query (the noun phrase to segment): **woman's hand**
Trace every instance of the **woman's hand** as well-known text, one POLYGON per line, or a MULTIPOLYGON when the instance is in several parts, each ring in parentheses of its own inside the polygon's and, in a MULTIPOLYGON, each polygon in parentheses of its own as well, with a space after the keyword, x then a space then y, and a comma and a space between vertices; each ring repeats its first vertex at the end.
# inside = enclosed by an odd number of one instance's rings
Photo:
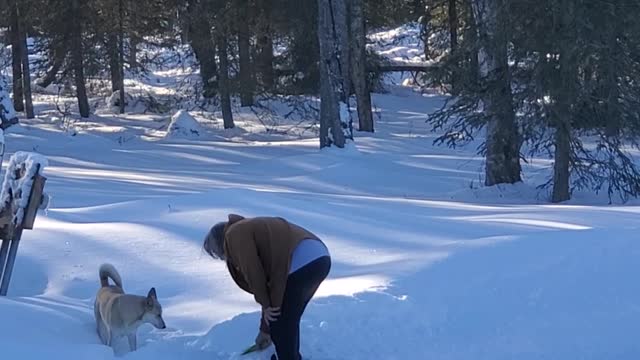
POLYGON ((268 324, 271 322, 276 321, 278 316, 280 316, 280 308, 278 307, 265 307, 267 308, 263 308, 262 312, 264 319, 267 323, 268 324))
POLYGON ((259 350, 263 350, 267 348, 272 344, 272 340, 271 339, 270 334, 266 333, 267 332, 260 331, 258 335, 255 340, 255 344, 256 344, 259 350))

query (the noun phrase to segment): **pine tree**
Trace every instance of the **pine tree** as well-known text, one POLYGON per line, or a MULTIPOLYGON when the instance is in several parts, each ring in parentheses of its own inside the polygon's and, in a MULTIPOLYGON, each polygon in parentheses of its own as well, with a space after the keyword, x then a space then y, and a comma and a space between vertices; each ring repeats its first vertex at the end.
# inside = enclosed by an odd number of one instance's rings
MULTIPOLYGON (((478 69, 478 81, 461 81, 455 91, 455 95, 450 98, 442 109, 431 114, 428 121, 433 125, 434 129, 445 129, 445 134, 438 138, 437 142, 454 146, 467 143, 474 139, 475 133, 481 129, 486 129, 486 138, 482 147, 485 157, 485 185, 509 184, 521 181, 520 150, 522 142, 517 126, 511 86, 511 72, 508 62, 508 11, 505 0, 472 0, 474 25, 477 30, 477 44, 473 44, 472 49, 477 49, 478 69)), ((449 63, 454 72, 459 72, 459 61, 449 63)), ((476 65, 471 60, 470 64, 476 65)), ((473 71, 467 71, 470 75, 473 71)))

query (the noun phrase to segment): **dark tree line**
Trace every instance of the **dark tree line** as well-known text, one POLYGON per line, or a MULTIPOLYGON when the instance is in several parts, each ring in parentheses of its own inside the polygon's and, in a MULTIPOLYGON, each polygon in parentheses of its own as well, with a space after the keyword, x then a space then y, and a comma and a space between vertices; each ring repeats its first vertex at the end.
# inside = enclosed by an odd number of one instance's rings
POLYGON ((238 98, 242 106, 252 106, 264 95, 319 94, 322 101, 320 109, 320 146, 343 146, 354 137, 354 131, 374 131, 370 97, 375 59, 365 49, 367 29, 416 22, 421 28, 425 59, 438 61, 423 75, 428 85, 443 88, 451 95, 444 107, 429 116, 428 123, 444 133, 437 141, 450 146, 462 145, 482 134, 481 152, 485 157, 485 185, 521 182, 526 156, 547 152, 554 160, 554 172, 548 183, 555 203, 569 199, 574 189, 587 188, 619 194, 623 199, 640 194, 640 176, 629 150, 637 147, 640 128, 640 2, 633 0, 606 1, 598 0, 318 0, 303 3, 289 0, 47 0, 0 0, 5 42, 12 44, 13 106, 30 118, 34 115, 30 81, 43 88, 53 83, 69 83, 76 93, 79 116, 90 117, 87 82, 94 77, 109 79, 121 113, 126 110, 126 76, 146 72, 151 61, 138 51, 144 46, 169 47, 186 43, 191 49, 201 76, 201 95, 204 100, 216 99, 222 110, 225 129, 234 127, 232 99, 238 98), (34 50, 44 55, 34 68, 29 67, 27 37, 35 39, 34 50))
POLYGON ((108 78, 120 112, 124 113, 127 100, 125 78, 131 74, 144 72, 149 64, 139 54, 140 47, 146 45, 161 46, 190 45, 202 78, 202 98, 218 99, 222 110, 225 129, 234 127, 231 98, 238 96, 242 106, 253 106, 256 98, 265 94, 322 94, 321 126, 323 135, 320 146, 344 146, 345 140, 353 138, 353 118, 357 118, 357 130, 373 132, 367 53, 365 49, 367 25, 372 22, 382 24, 395 21, 379 15, 388 9, 379 7, 375 1, 351 0, 310 1, 301 6, 296 2, 284 0, 2 0, 3 11, 8 23, 0 25, 8 29, 13 59, 13 99, 16 110, 25 111, 29 117, 34 117, 30 87, 32 76, 38 86, 46 87, 53 83, 70 83, 75 92, 80 117, 90 117, 88 78, 108 78), (26 37, 35 38, 34 50, 45 56, 38 60, 35 73, 28 67, 26 37), (275 44, 284 44, 287 52, 276 55, 275 44), (348 104, 358 109, 352 114, 345 110, 348 104))

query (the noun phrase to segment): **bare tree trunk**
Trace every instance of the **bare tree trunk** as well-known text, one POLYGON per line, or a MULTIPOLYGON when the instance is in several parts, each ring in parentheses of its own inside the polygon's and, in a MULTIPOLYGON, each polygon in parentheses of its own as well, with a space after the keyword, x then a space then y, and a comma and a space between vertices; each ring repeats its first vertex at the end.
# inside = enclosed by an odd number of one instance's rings
POLYGON ((429 41, 431 29, 430 28, 430 24, 432 19, 431 10, 430 6, 424 6, 423 9, 424 13, 420 18, 421 29, 420 30, 420 36, 423 42, 424 47, 423 52, 424 50, 425 60, 430 60, 431 56, 429 41))
POLYGON ((349 8, 347 3, 351 0, 331 0, 333 8, 334 34, 339 52, 339 56, 338 60, 340 69, 339 75, 340 73, 342 84, 341 99, 344 104, 349 104, 349 98, 351 94, 351 58, 349 20, 348 21, 349 8))
MULTIPOLYGON (((458 21, 457 0, 448 0, 448 17, 450 37, 450 44, 451 54, 455 54, 458 49, 458 21)), ((459 86, 461 76, 460 75, 460 71, 459 62, 457 62, 456 66, 453 68, 451 82, 452 93, 457 93, 459 86)))
POLYGON ((486 171, 485 186, 491 186, 503 183, 513 183, 521 181, 520 150, 519 136, 515 120, 515 114, 512 101, 511 82, 507 58, 507 41, 504 26, 504 0, 475 0, 473 4, 481 46, 479 52, 481 81, 485 82, 487 90, 482 99, 484 110, 488 117, 486 128, 487 133, 486 146, 486 171))
POLYGON ((359 131, 374 132, 374 125, 372 113, 371 97, 366 66, 367 62, 366 55, 366 35, 364 11, 362 0, 351 0, 351 42, 351 59, 352 79, 356 95, 359 124, 359 131))
POLYGON ((217 67, 215 59, 216 52, 211 30, 212 26, 207 16, 207 11, 205 5, 204 7, 200 0, 189 0, 187 7, 189 18, 189 41, 200 66, 200 73, 202 78, 205 98, 211 98, 215 96, 218 87, 217 82, 217 67))
POLYGON ((458 44, 458 17, 457 4, 457 0, 448 0, 448 16, 450 37, 450 41, 451 51, 453 52, 457 50, 458 44))
POLYGON ((569 126, 566 121, 562 121, 562 123, 556 125, 556 129, 554 137, 555 142, 554 165, 552 202, 556 203, 568 200, 570 199, 570 131, 569 126))
POLYGON ((478 84, 479 78, 479 69, 478 52, 476 49, 478 41, 477 27, 476 26, 477 22, 475 16, 472 5, 473 0, 465 0, 465 5, 468 15, 468 19, 469 25, 467 30, 466 35, 469 39, 468 42, 472 45, 471 50, 469 54, 470 60, 469 68, 470 72, 470 78, 474 86, 478 84))
POLYGON ((219 83, 221 106, 223 118, 224 128, 229 129, 235 127, 232 114, 229 80, 228 75, 229 66, 228 59, 226 34, 221 34, 216 41, 218 45, 218 51, 220 63, 219 72, 219 83))
POLYGON ((552 96, 555 101, 552 107, 553 111, 551 116, 555 129, 555 141, 554 170, 552 202, 557 203, 570 199, 570 166, 571 158, 572 118, 571 107, 577 95, 576 82, 578 72, 577 68, 576 55, 573 49, 575 44, 570 40, 576 38, 572 32, 575 28, 575 10, 571 1, 561 1, 557 15, 560 20, 559 28, 563 29, 559 47, 559 61, 557 68, 558 83, 552 86, 552 96))
POLYGON ((119 90, 123 88, 123 80, 121 76, 119 61, 119 51, 118 36, 113 31, 107 35, 107 49, 109 60, 109 67, 111 80, 112 90, 114 92, 119 90))
POLYGON ((137 71, 138 67, 137 56, 137 49, 139 41, 138 40, 137 35, 131 34, 130 35, 130 44, 128 58, 128 63, 129 61, 131 71, 137 71))
POLYGON ((17 18, 15 21, 17 37, 18 37, 18 50, 17 52, 20 56, 21 74, 23 98, 25 104, 24 108, 27 118, 31 119, 35 117, 32 98, 30 67, 28 55, 27 30, 26 19, 27 11, 21 3, 15 2, 14 4, 15 14, 17 18))
POLYGON ((138 9, 136 7, 137 1, 128 1, 129 8, 130 20, 131 27, 128 32, 129 40, 129 48, 128 59, 129 67, 132 72, 136 71, 138 67, 137 56, 137 47, 139 43, 138 35, 135 30, 135 24, 137 24, 137 13, 138 9))
POLYGON ((256 67, 260 75, 260 79, 265 89, 273 89, 274 84, 273 61, 273 32, 271 24, 272 20, 272 7, 273 5, 271 0, 260 0, 259 5, 260 9, 257 21, 257 46, 256 67))
POLYGON ((238 45, 239 67, 240 89, 241 106, 252 106, 254 102, 253 97, 253 93, 254 89, 253 84, 253 77, 251 71, 250 46, 250 33, 248 20, 249 16, 248 0, 239 0, 238 9, 239 11, 238 18, 243 20, 238 22, 238 45))
POLYGON ((28 49, 26 29, 25 30, 21 23, 20 30, 20 34, 22 38, 21 43, 22 47, 21 51, 22 59, 22 72, 23 90, 25 105, 25 111, 27 119, 31 119, 35 117, 32 97, 31 80, 30 71, 30 67, 28 55, 28 49))
POLYGON ((320 118, 320 148, 329 147, 334 145, 340 148, 345 147, 346 139, 345 133, 348 129, 348 125, 341 116, 341 110, 346 104, 340 105, 340 99, 343 95, 344 85, 339 58, 342 51, 340 45, 341 37, 337 35, 336 23, 334 19, 341 17, 335 13, 336 8, 344 7, 333 3, 340 2, 344 4, 344 0, 318 0, 318 32, 320 51, 321 101, 320 118))
MULTIPOLYGON (((73 29, 71 34, 72 38, 71 54, 72 58, 74 76, 80 116, 84 118, 88 118, 90 114, 90 111, 86 89, 84 73, 84 53, 82 41, 82 26, 80 21, 78 20, 72 22, 73 29)), ((75 19, 82 19, 83 17, 80 10, 78 0, 70 0, 71 2, 72 12, 71 17, 75 19)))
POLYGON ((125 35, 124 26, 125 17, 124 10, 124 0, 119 0, 119 28, 118 51, 118 68, 119 76, 121 80, 121 88, 119 94, 119 103, 120 113, 124 115, 126 106, 125 99, 124 72, 124 39, 125 35))
POLYGON ((612 24, 609 30, 607 47, 610 53, 603 57, 605 64, 605 93, 606 99, 605 103, 606 111, 606 121, 605 134, 609 137, 614 137, 620 135, 621 125, 621 118, 619 101, 620 97, 620 92, 618 78, 618 70, 616 66, 616 59, 620 58, 621 49, 617 39, 620 37, 622 30, 618 15, 617 6, 615 3, 609 4, 609 14, 608 18, 612 24))
POLYGON ((10 19, 11 23, 10 30, 10 36, 12 48, 12 63, 13 85, 13 102, 15 111, 19 112, 24 111, 24 103, 22 73, 22 56, 21 51, 22 47, 21 42, 22 35, 21 37, 19 26, 19 17, 17 9, 17 5, 14 1, 11 5, 11 14, 10 19))

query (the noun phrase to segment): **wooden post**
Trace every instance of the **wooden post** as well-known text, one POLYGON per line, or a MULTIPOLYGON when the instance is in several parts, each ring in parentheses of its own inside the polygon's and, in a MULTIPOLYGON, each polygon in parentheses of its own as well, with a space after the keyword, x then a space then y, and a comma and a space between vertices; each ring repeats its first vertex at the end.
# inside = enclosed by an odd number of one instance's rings
POLYGON ((9 239, 4 239, 3 238, 2 243, 0 250, 0 280, 2 279, 7 258, 8 252, 10 246, 11 240, 9 239))
POLYGON ((10 247, 7 260, 6 266, 3 272, 2 281, 0 285, 0 296, 6 296, 8 289, 17 253, 18 248, 22 233, 22 229, 20 226, 15 233, 15 237, 11 241, 10 247))

